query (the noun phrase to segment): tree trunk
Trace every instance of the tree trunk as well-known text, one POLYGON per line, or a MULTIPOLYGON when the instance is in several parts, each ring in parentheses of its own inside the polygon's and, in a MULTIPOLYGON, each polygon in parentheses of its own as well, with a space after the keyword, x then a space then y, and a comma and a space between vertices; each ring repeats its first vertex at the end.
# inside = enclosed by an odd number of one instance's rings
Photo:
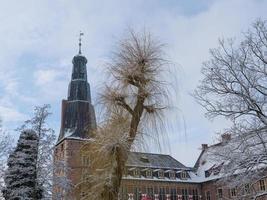
POLYGON ((112 158, 113 167, 112 165, 111 177, 109 181, 108 179, 101 195, 103 200, 118 200, 119 188, 120 188, 121 180, 123 174, 123 170, 126 160, 122 154, 122 150, 119 148, 121 147, 115 146, 112 153, 113 160, 112 158))

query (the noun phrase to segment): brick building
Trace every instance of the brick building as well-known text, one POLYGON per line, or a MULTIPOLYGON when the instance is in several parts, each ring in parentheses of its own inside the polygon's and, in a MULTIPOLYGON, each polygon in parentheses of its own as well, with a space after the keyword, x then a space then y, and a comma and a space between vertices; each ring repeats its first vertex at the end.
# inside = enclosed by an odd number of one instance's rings
MULTIPOLYGON (((80 37, 79 47, 79 51, 78 55, 74 56, 72 62, 73 65, 72 70, 71 80, 68 87, 68 95, 67 100, 62 100, 61 125, 60 131, 59 135, 58 140, 55 146, 54 157, 54 162, 57 163, 60 161, 64 161, 67 169, 60 169, 59 172, 56 172, 55 176, 63 176, 70 180, 73 186, 77 185, 81 179, 83 174, 85 173, 86 167, 85 163, 80 156, 80 150, 85 142, 91 137, 92 132, 96 127, 96 120, 94 108, 91 103, 91 99, 90 86, 87 80, 87 69, 86 65, 87 61, 86 57, 81 54, 81 39, 80 37)), ((64 189, 56 184, 54 182, 53 196, 54 200, 56 195, 60 193, 64 195, 66 199, 79 199, 79 196, 71 192, 64 194, 64 189)))
MULTIPOLYGON (((142 194, 146 194, 151 199, 155 199, 155 195, 159 197, 159 200, 191 200, 199 200, 203 199, 207 200, 226 199, 251 199, 254 194, 266 193, 267 189, 267 179, 263 178, 259 181, 251 185, 251 183, 244 185, 243 191, 239 191, 235 188, 221 183, 222 174, 220 173, 223 163, 213 161, 210 157, 210 152, 215 148, 219 148, 222 144, 221 142, 210 146, 203 144, 201 153, 194 167, 190 168, 185 166, 170 156, 169 155, 133 152, 129 156, 120 192, 120 199, 127 200, 130 193, 132 195, 134 200, 141 200, 142 194)), ((256 199, 267 199, 266 195, 256 199)), ((225 140, 225 134, 221 140, 225 140)))
MULTIPOLYGON (((220 146, 221 143, 209 146, 205 144, 202 145, 202 151, 194 167, 188 167, 168 155, 136 152, 130 152, 120 190, 120 199, 125 200, 141 200, 143 194, 143 199, 148 199, 171 200, 199 200, 203 199, 207 200, 224 199, 237 199, 237 192, 235 188, 231 188, 226 185, 218 185, 217 182, 221 177, 220 170, 223 163, 215 163, 211 161, 208 155, 209 151, 220 146)), ((70 170, 57 172, 56 176, 64 176, 69 179, 74 187, 89 174, 88 169, 90 162, 88 158, 81 157, 81 149, 84 143, 90 139, 91 130, 96 129, 96 124, 94 108, 91 103, 90 85, 87 80, 87 75, 86 66, 87 60, 81 53, 81 43, 79 43, 79 53, 72 59, 73 67, 72 74, 68 92, 68 99, 62 101, 61 127, 58 141, 55 147, 54 159, 55 163, 59 161, 64 161, 70 170)), ((55 200, 58 193, 64 196, 62 199, 74 200, 82 199, 83 193, 77 189, 67 192, 59 186, 54 183, 53 198, 55 200)), ((267 188, 267 180, 263 179, 254 184, 256 191, 266 192, 267 188)), ((242 199, 249 199, 252 192, 248 187, 242 199)), ((230 140, 230 137, 224 139, 230 140)), ((265 200, 265 197, 260 198, 265 200)))
POLYGON ((166 199, 167 195, 169 195, 171 200, 177 199, 180 194, 183 198, 181 199, 192 199, 196 200, 201 198, 201 186, 196 178, 196 176, 193 169, 185 166, 170 156, 169 155, 146 153, 135 152, 131 152, 128 159, 126 164, 127 166, 122 180, 122 184, 120 192, 121 199, 127 199, 128 194, 133 194, 134 199, 141 199, 142 194, 147 194, 148 197, 155 197, 157 194, 160 200, 166 199))

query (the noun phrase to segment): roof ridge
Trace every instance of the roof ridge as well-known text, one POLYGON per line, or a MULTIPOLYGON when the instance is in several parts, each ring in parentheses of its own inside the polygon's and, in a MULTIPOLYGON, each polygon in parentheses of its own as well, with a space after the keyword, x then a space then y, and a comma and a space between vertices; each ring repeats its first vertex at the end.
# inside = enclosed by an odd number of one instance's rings
POLYGON ((129 151, 132 153, 139 153, 146 154, 159 155, 169 156, 172 157, 172 156, 168 154, 156 153, 143 152, 137 151, 129 151))

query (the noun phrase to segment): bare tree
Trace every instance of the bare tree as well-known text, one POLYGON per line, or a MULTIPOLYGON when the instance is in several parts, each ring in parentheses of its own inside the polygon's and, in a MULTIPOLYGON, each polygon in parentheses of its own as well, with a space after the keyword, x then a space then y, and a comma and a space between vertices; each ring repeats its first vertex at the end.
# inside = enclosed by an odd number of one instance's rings
POLYGON ((202 73, 204 77, 200 84, 195 91, 194 95, 196 99, 206 110, 206 116, 210 118, 214 118, 218 116, 222 116, 233 121, 233 126, 228 130, 232 135, 232 140, 221 149, 215 153, 219 159, 224 161, 224 172, 231 177, 236 177, 236 184, 241 185, 258 178, 262 176, 261 173, 266 171, 267 157, 267 151, 266 147, 267 137, 267 60, 267 22, 262 20, 257 20, 248 31, 244 33, 240 43, 235 42, 233 39, 227 40, 219 40, 219 47, 210 50, 211 59, 203 64, 202 73), (243 174, 239 178, 238 174, 243 174))
POLYGON ((164 81, 163 74, 168 71, 168 63, 164 58, 163 45, 159 42, 152 38, 151 34, 145 32, 140 34, 130 30, 128 37, 120 41, 117 49, 114 53, 111 61, 108 65, 108 74, 110 78, 100 99, 105 109, 105 119, 95 132, 95 135, 90 142, 83 147, 81 151, 82 156, 87 156, 90 160, 90 173, 87 179, 76 186, 76 189, 84 191, 84 197, 81 199, 88 199, 117 200, 121 180, 128 154, 136 138, 146 133, 157 134, 157 129, 162 124, 164 110, 169 106, 168 97, 168 83, 164 81))
POLYGON ((52 128, 48 127, 47 120, 51 114, 49 111, 50 105, 46 104, 42 106, 36 106, 34 109, 34 115, 31 119, 26 121, 18 130, 22 131, 26 129, 31 129, 35 131, 38 137, 38 148, 37 171, 37 175, 38 183, 41 188, 43 192, 42 199, 50 199, 52 194, 53 169, 53 150, 56 139, 56 136, 52 128))

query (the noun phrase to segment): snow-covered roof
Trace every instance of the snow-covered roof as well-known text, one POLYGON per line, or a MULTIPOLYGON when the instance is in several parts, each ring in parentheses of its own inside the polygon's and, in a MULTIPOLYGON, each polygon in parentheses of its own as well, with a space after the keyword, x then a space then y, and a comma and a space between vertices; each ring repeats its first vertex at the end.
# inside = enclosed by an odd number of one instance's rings
POLYGON ((151 181, 168 182, 185 183, 201 183, 202 181, 202 179, 191 179, 193 178, 187 179, 178 179, 180 178, 171 179, 166 177, 162 178, 152 177, 153 178, 149 178, 142 176, 138 177, 134 177, 129 175, 127 176, 122 177, 122 179, 127 180, 140 180, 144 181, 143 180, 151 181))
POLYGON ((204 182, 209 181, 221 178, 223 177, 222 168, 225 163, 224 162, 224 161, 218 159, 214 156, 214 152, 220 152, 222 149, 222 147, 228 144, 228 141, 223 141, 209 146, 205 144, 203 145, 202 146, 202 151, 197 160, 194 166, 195 172, 197 177, 201 178, 203 183, 204 182))
POLYGON ((70 136, 66 137, 65 137, 59 140, 56 145, 60 144, 62 141, 68 139, 68 140, 72 140, 87 141, 93 141, 93 139, 91 138, 85 138, 70 136))
POLYGON ((187 167, 169 155, 149 153, 135 152, 130 152, 126 165, 129 169, 134 168, 148 169, 149 168, 156 172, 160 170, 164 170, 166 172, 173 171, 178 174, 183 171, 187 172, 189 177, 186 179, 182 179, 178 177, 173 179, 166 177, 162 178, 152 177, 152 178, 140 176, 141 177, 135 177, 130 175, 124 176, 124 179, 138 180, 159 181, 164 181, 184 183, 200 183, 209 181, 221 178, 221 174, 218 173, 221 167, 222 163, 219 163, 212 159, 210 155, 210 151, 216 150, 216 148, 220 148, 220 143, 213 145, 203 149, 194 167, 194 168, 187 167))
POLYGON ((148 153, 135 152, 131 152, 129 155, 126 165, 126 166, 147 168, 166 169, 164 170, 171 169, 183 169, 187 170, 190 169, 169 155, 160 154, 148 153))
POLYGON ((179 173, 183 171, 185 171, 189 174, 188 178, 184 179, 179 178, 178 176, 174 178, 164 177, 146 177, 142 176, 142 175, 138 177, 127 174, 127 176, 124 176, 123 179, 132 180, 138 180, 159 181, 175 182, 184 183, 199 183, 204 181, 203 177, 200 177, 196 175, 193 168, 187 167, 169 155, 159 154, 150 153, 136 152, 130 152, 126 165, 127 166, 129 171, 131 171, 138 168, 142 170, 152 169, 154 173, 155 172, 162 170, 165 172, 170 172, 172 171, 178 174, 179 173))

